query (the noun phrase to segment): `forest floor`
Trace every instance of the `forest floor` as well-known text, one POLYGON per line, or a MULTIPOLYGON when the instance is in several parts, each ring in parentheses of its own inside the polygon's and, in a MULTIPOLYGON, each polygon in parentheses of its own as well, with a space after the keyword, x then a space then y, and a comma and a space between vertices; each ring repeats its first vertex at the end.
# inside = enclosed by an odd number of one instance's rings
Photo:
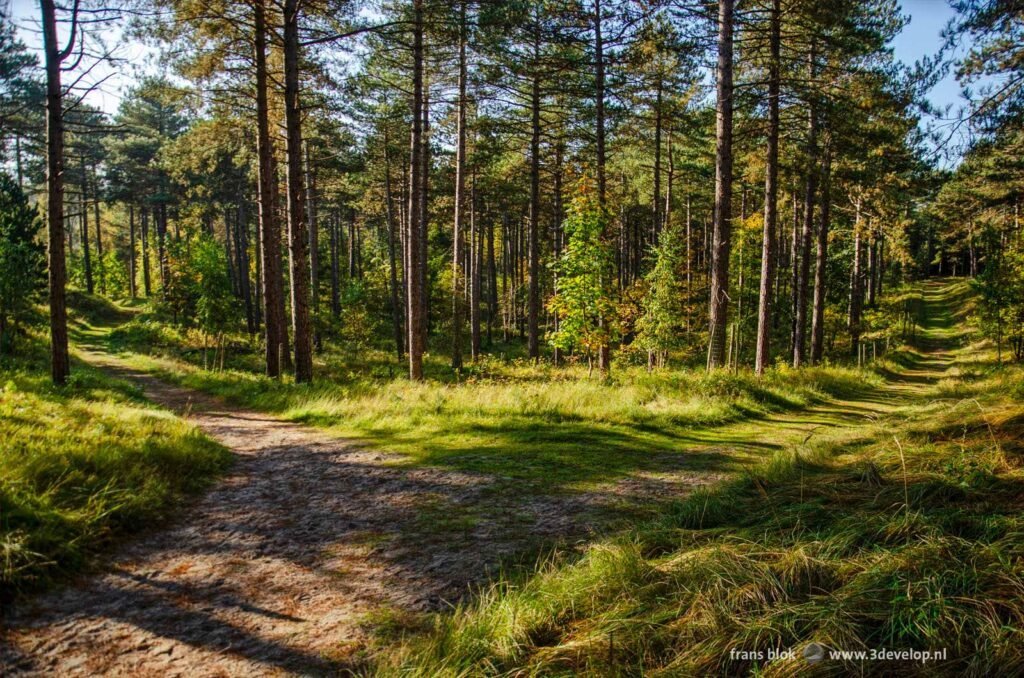
POLYGON ((0 652, 0 675, 181 675, 326 674, 359 665, 368 637, 402 616, 440 608, 496 576, 500 568, 521 563, 552 543, 585 543, 614 528, 616 521, 686 497, 698 488, 721 481, 780 450, 799 448, 810 440, 848 441, 926 394, 953 364, 952 354, 938 346, 923 360, 892 373, 881 388, 792 411, 682 434, 658 466, 623 475, 575 492, 519 492, 509 478, 445 467, 396 463, 398 456, 306 426, 233 405, 193 389, 172 384, 106 351, 96 342, 78 345, 78 356, 140 386, 148 399, 176 412, 237 455, 234 464, 220 483, 185 507, 170 525, 136 536, 120 547, 101 572, 84 575, 60 590, 21 600, 6 616, 0 652))

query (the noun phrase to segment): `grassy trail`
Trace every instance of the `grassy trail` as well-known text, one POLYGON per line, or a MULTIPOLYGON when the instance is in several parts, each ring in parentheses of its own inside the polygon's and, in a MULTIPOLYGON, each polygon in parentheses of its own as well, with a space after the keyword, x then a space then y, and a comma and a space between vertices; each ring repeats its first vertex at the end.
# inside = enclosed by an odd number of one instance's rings
POLYGON ((969 343, 970 288, 964 283, 935 281, 922 284, 923 303, 916 349, 897 353, 887 361, 888 382, 869 397, 827 404, 803 414, 776 416, 746 428, 753 437, 789 447, 740 476, 694 494, 671 512, 616 537, 595 542, 581 557, 555 558, 528 577, 501 582, 455 612, 436 616, 427 630, 379 643, 370 672, 382 675, 424 676, 515 675, 760 675, 1017 675, 1024 672, 1024 654, 1020 651, 1024 621, 1024 561, 1022 552, 1024 479, 1020 460, 1024 450, 1024 379, 1018 369, 996 369, 987 345, 969 343), (865 656, 827 657, 818 664, 808 663, 803 653, 816 644, 830 650, 864 651, 865 656), (925 662, 917 655, 871 659, 870 651, 880 649, 933 653, 925 662), (790 649, 795 656, 769 661, 767 652, 790 649))
MULTIPOLYGON (((493 576, 495 566, 542 543, 570 539, 599 544, 615 523, 659 515, 701 497, 700 527, 724 519, 726 500, 715 499, 719 482, 754 476, 766 459, 794 450, 856 449, 915 412, 929 409, 936 383, 955 367, 959 320, 951 310, 956 287, 934 282, 924 287, 929 319, 920 344, 928 350, 910 356, 882 387, 809 407, 711 427, 677 428, 659 438, 659 446, 670 440, 672 448, 651 465, 637 455, 611 472, 578 484, 532 485, 524 492, 519 479, 442 464, 427 464, 339 439, 331 425, 315 428, 287 422, 154 376, 144 368, 152 363, 105 352, 107 328, 83 326, 78 335, 78 356, 141 386, 149 398, 175 411, 235 452, 238 458, 228 479, 184 512, 175 526, 135 541, 115 557, 111 569, 62 591, 30 601, 10 616, 0 666, 7 673, 53 672, 70 675, 115 671, 141 673, 195 669, 233 673, 326 673, 362 663, 375 638, 418 626, 423 614, 493 576)), ((558 642, 544 650, 517 654, 555 631, 537 616, 542 631, 529 627, 532 613, 527 609, 513 628, 492 629, 496 635, 524 633, 529 640, 511 639, 512 655, 464 655, 448 641, 414 653, 420 674, 477 672, 481 665, 514 667, 550 657, 564 663, 558 642)), ((459 613, 487 617, 502 600, 492 594, 459 613)), ((383 672, 410 659, 400 653, 380 661, 383 672)), ((572 670, 601 672, 585 655, 572 670)), ((461 622, 455 616, 437 628, 455 630, 461 622)))

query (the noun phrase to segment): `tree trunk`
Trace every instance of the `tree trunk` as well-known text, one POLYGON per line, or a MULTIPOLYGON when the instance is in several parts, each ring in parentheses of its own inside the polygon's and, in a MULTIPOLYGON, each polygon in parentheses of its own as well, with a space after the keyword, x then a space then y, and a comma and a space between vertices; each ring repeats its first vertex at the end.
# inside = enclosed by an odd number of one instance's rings
MULTIPOLYGON (((817 190, 817 115, 813 100, 808 103, 808 128, 803 225, 801 233, 800 246, 801 256, 797 284, 796 324, 793 357, 793 368, 800 368, 807 358, 806 343, 811 244, 814 221, 814 207, 817 190)), ((814 47, 812 46, 808 61, 808 75, 812 80, 814 76, 814 47)))
POLYGON ((234 229, 232 223, 230 209, 225 208, 223 216, 224 230, 224 244, 226 268, 228 278, 231 283, 232 292, 236 297, 241 298, 241 288, 239 276, 236 273, 236 263, 233 242, 234 238, 233 233, 234 229))
POLYGON ((799 281, 800 243, 800 229, 801 225, 798 189, 795 185, 792 194, 792 215, 793 219, 790 249, 790 332, 790 354, 795 350, 796 342, 797 314, 799 281))
POLYGON ((134 204, 129 204, 129 244, 128 257, 129 287, 130 299, 137 299, 137 287, 136 280, 137 276, 136 267, 136 230, 134 204))
POLYGON ((473 361, 478 360, 481 352, 481 324, 480 311, 482 296, 483 234, 477 220, 477 203, 476 174, 474 169, 471 175, 470 202, 470 231, 472 235, 472 272, 470 278, 471 289, 470 296, 471 357, 473 361))
POLYGON ((316 178, 315 172, 311 163, 309 146, 308 142, 305 146, 305 174, 307 206, 310 268, 310 283, 312 307, 312 320, 313 346, 318 351, 322 350, 322 335, 320 318, 319 289, 319 230, 317 209, 316 178))
POLYGON ((816 365, 822 361, 824 348, 824 326, 825 316, 828 237, 830 224, 831 152, 827 134, 823 153, 819 225, 817 240, 812 326, 812 338, 810 358, 811 364, 816 365))
MULTIPOLYGON (((262 270, 262 265, 260 253, 262 250, 262 240, 258 220, 252 232, 255 238, 254 255, 255 277, 253 316, 254 314, 256 332, 259 333, 262 329, 262 315, 261 310, 263 306, 262 291, 263 287, 262 282, 263 277, 262 270)), ((249 200, 257 205, 258 212, 258 195, 255 200, 249 200)))
POLYGON ((429 241, 429 186, 431 162, 430 147, 430 120, 429 113, 430 97, 429 80, 425 69, 422 73, 422 111, 423 119, 421 139, 422 146, 421 157, 422 168, 421 173, 421 193, 420 208, 421 212, 420 227, 422 235, 419 241, 421 266, 419 270, 421 290, 420 301, 422 308, 421 314, 423 319, 420 328, 422 345, 425 351, 427 347, 430 322, 429 261, 428 245, 429 241))
MULTIPOLYGON (((384 143, 385 171, 385 191, 386 213, 388 232, 389 278, 389 289, 396 354, 400 363, 404 357, 404 344, 402 330, 401 309, 399 303, 399 288, 397 258, 396 226, 394 214, 389 143, 385 134, 384 143)), ((336 300, 337 294, 337 238, 335 236, 332 275, 332 304, 337 304, 339 311, 335 315, 340 313, 340 303, 336 300)))
POLYGON ((661 198, 661 176, 662 134, 663 123, 662 116, 663 80, 659 72, 656 90, 655 111, 654 165, 653 174, 653 220, 650 241, 652 246, 657 244, 659 233, 662 227, 661 198))
POLYGON ((166 212, 163 204, 154 205, 153 212, 154 222, 156 227, 157 243, 158 262, 161 284, 161 294, 165 299, 167 295, 167 288, 170 278, 169 262, 166 244, 166 212))
POLYGON ((850 297, 848 319, 848 325, 851 341, 852 356, 856 357, 859 349, 860 321, 861 311, 861 284, 862 276, 861 272, 862 258, 861 227, 861 200, 858 198, 855 204, 855 209, 853 259, 851 274, 850 297))
POLYGON ((867 280, 868 284, 867 293, 867 307, 872 308, 875 304, 875 293, 876 287, 875 282, 877 274, 877 239, 874 233, 870 233, 867 247, 868 253, 868 265, 867 280))
POLYGON ((141 257, 142 265, 144 294, 148 299, 152 294, 151 285, 150 259, 149 238, 149 212, 145 207, 141 207, 141 223, 140 227, 141 241, 141 257))
POLYGON ((309 244, 305 213, 301 127, 301 113, 299 93, 299 21, 300 0, 284 0, 284 60, 288 217, 292 320, 294 349, 295 377, 297 383, 311 382, 313 377, 312 348, 310 329, 310 277, 309 244))
MULTIPOLYGON (((535 363, 539 358, 539 331, 538 324, 540 301, 540 287, 539 278, 540 274, 539 253, 540 211, 540 141, 541 129, 540 106, 540 76, 535 73, 532 81, 531 98, 531 111, 532 117, 530 151, 531 155, 530 166, 530 211, 528 265, 529 274, 528 291, 528 355, 535 363)), ((534 50, 534 59, 539 59, 539 35, 535 35, 534 50)))
POLYGON ((494 236, 494 220, 491 216, 487 221, 487 233, 486 237, 487 243, 487 265, 488 293, 487 339, 488 347, 493 346, 493 335, 494 323, 497 312, 498 302, 497 271, 495 257, 494 236))
MULTIPOLYGON (((564 138, 560 135, 555 147, 554 198, 554 216, 555 226, 552 241, 552 248, 553 260, 557 262, 561 256, 564 245, 564 231, 563 224, 564 216, 562 190, 563 192, 563 176, 564 172, 563 161, 565 149, 564 138)), ((554 346, 552 354, 552 362, 556 367, 562 362, 562 349, 554 346)), ((560 331, 560 320, 557 313, 554 313, 554 332, 560 331)), ((555 270, 553 283, 557 287, 558 283, 557 270, 555 270)))
POLYGON ((731 206, 732 190, 733 46, 733 0, 719 0, 719 20, 716 117, 716 161, 715 208, 712 241, 712 258, 709 315, 709 340, 707 366, 709 370, 722 366, 725 359, 725 347, 728 307, 729 266, 732 210, 731 206))
POLYGON ((80 170, 82 174, 79 198, 80 237, 83 253, 83 262, 87 291, 90 295, 94 293, 94 284, 89 239, 87 191, 86 168, 84 156, 80 156, 80 170))
POLYGON ((422 161, 423 111, 423 31, 423 0, 413 0, 414 16, 412 118, 410 148, 410 176, 408 226, 406 241, 407 319, 409 374, 411 380, 423 380, 422 360, 425 342, 423 332, 424 319, 422 298, 424 293, 423 276, 422 244, 424 240, 422 203, 424 185, 422 180, 424 165, 422 161))
POLYGON ((248 220, 245 200, 241 199, 239 203, 235 223, 235 234, 237 265, 242 297, 245 304, 247 328, 250 335, 255 335, 258 323, 254 311, 250 278, 249 273, 250 263, 248 249, 249 245, 248 238, 248 220))
POLYGON ((100 208, 99 176, 95 165, 92 166, 94 179, 93 190, 93 203, 97 258, 97 269, 100 293, 106 296, 105 272, 104 268, 105 266, 101 227, 100 208))
MULTIPOLYGON (((606 152, 605 145, 606 141, 605 122, 605 71, 601 0, 594 0, 595 52, 595 105, 596 127, 597 182, 599 205, 602 213, 606 213, 606 152)), ((606 344, 600 347, 598 353, 598 368, 605 373, 610 367, 610 347, 606 344)), ((602 317, 599 322, 602 327, 605 321, 602 317)))
POLYGON ((68 44, 63 50, 57 44, 57 24, 54 0, 41 0, 41 24, 44 45, 46 76, 46 194, 48 245, 48 271, 51 353, 51 376, 54 384, 64 385, 70 373, 66 311, 66 268, 64 248, 64 192, 63 183, 64 161, 64 135, 62 89, 60 78, 61 64, 73 48, 76 28, 73 24, 68 44))
POLYGON ((452 305, 452 369, 461 369, 463 362, 463 328, 465 311, 466 283, 464 252, 465 248, 464 219, 466 148, 466 84, 467 74, 466 51, 466 0, 461 0, 459 7, 459 59, 456 149, 453 243, 453 257, 452 280, 453 284, 452 305))
POLYGON ((768 133, 766 156, 765 195, 761 273, 759 293, 758 320, 755 361, 755 371, 758 376, 763 374, 770 360, 770 340, 772 324, 772 304, 773 296, 772 283, 774 275, 775 253, 775 238, 778 216, 778 155, 779 133, 780 60, 781 0, 772 0, 770 27, 769 93, 768 133))
POLYGON ((285 351, 284 306, 281 260, 281 231, 276 217, 275 194, 275 164, 269 129, 268 80, 267 70, 265 0, 254 0, 254 52, 256 88, 257 136, 259 203, 259 222, 261 241, 262 285, 264 306, 266 343, 265 350, 266 375, 275 378, 280 376, 282 359, 285 351))

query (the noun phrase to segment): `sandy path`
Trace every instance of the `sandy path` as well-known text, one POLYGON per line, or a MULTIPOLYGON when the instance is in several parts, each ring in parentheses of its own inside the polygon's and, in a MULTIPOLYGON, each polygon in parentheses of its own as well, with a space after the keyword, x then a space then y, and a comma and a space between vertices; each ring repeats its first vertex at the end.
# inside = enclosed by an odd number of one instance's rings
MULTIPOLYGON (((200 676, 289 674, 322 675, 345 671, 347 657, 365 634, 366 612, 384 607, 418 610, 434 607, 465 593, 469 585, 483 581, 500 561, 543 540, 583 536, 595 526, 589 517, 593 496, 515 497, 495 490, 494 479, 453 471, 395 466, 390 457, 272 417, 224 405, 217 400, 129 369, 108 355, 85 352, 82 356, 140 385, 149 399, 187 416, 191 422, 236 453, 237 459, 228 476, 163 527, 129 540, 101 573, 85 576, 63 589, 24 601, 7 613, 0 645, 0 675, 60 675, 200 676), (441 529, 422 518, 425 501, 437 517, 466 506, 486 505, 494 510, 462 529, 441 529)), ((670 490, 677 493, 716 479, 714 474, 678 473, 670 490)))

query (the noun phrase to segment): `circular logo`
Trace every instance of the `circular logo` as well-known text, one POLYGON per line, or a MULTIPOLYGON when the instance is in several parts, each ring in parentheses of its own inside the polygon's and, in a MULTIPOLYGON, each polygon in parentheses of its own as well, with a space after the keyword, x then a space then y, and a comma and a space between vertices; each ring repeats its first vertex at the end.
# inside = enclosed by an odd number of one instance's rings
POLYGON ((808 663, 813 664, 820 662, 825 658, 825 647, 821 644, 812 642, 805 647, 802 653, 803 657, 808 663))

